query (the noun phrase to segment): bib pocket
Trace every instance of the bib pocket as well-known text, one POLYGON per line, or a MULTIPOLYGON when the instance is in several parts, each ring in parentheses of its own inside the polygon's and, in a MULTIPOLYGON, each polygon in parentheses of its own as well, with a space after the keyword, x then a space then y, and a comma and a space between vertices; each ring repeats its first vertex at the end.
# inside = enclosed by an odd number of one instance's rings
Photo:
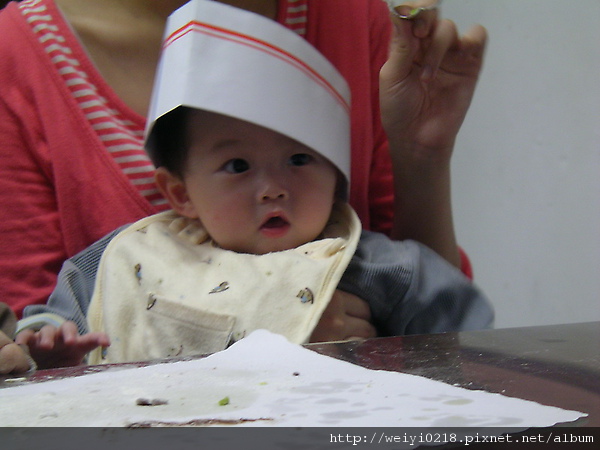
POLYGON ((229 345, 235 323, 235 317, 230 315, 218 314, 186 306, 155 294, 149 294, 146 315, 146 332, 148 336, 146 340, 150 345, 149 349, 153 354, 156 349, 160 349, 161 357, 171 357, 212 353, 223 350, 229 345))

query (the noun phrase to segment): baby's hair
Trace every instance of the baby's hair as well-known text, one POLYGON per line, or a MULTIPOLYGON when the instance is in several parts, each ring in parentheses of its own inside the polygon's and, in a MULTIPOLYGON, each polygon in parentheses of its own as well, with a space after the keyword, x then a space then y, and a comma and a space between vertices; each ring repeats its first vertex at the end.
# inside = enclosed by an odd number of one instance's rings
POLYGON ((153 131, 154 161, 156 167, 164 167, 173 174, 180 177, 184 176, 189 144, 187 137, 187 124, 191 108, 180 106, 160 117, 155 123, 153 131))
MULTIPOLYGON (((163 167, 176 176, 183 178, 186 171, 186 161, 188 156, 190 143, 187 138, 188 134, 188 125, 190 114, 193 109, 185 106, 180 106, 160 117, 155 123, 153 132, 154 160, 156 167, 163 167)), ((335 194, 335 198, 343 201, 347 201, 347 184, 344 177, 337 167, 336 170, 338 179, 335 194)))

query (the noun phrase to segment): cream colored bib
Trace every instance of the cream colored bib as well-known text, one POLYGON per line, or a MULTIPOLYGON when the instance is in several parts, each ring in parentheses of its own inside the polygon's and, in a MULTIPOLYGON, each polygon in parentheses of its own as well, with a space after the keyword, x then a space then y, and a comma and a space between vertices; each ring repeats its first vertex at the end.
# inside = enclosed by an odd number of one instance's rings
POLYGON ((322 239, 289 250, 261 255, 241 254, 219 248, 211 240, 198 221, 183 218, 170 211, 142 219, 120 233, 111 241, 101 259, 94 293, 87 315, 90 332, 103 331, 110 335, 111 345, 103 354, 100 348, 91 353, 88 362, 94 364, 144 360, 185 355, 209 353, 225 349, 229 343, 242 338, 253 330, 266 329, 285 336, 293 343, 306 343, 330 300, 356 248, 361 232, 360 221, 352 209, 344 204, 336 207, 322 239))

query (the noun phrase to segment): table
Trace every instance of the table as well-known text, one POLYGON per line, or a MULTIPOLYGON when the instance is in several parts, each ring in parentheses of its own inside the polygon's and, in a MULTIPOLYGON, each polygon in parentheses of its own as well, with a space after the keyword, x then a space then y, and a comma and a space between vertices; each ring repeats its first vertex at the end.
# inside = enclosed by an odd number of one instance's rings
MULTIPOLYGON (((480 389, 529 400, 548 405, 585 412, 589 415, 570 425, 580 427, 600 427, 600 322, 501 329, 471 332, 447 333, 370 339, 361 341, 310 344, 306 347, 321 354, 340 359, 369 368, 396 371, 422 376, 471 389, 480 389)), ((0 382, 0 388, 17 384, 42 382, 48 380, 76 376, 105 370, 115 365, 108 365, 45 370, 41 370, 25 380, 0 382)), ((168 363, 174 360, 161 360, 148 363, 127 363, 118 366, 131 367, 156 363, 168 363)))

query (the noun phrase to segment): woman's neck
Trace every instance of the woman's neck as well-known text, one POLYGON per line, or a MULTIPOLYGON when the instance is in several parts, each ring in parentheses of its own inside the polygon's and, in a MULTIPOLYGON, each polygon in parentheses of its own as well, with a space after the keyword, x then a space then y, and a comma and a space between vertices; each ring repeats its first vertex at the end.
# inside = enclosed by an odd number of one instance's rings
POLYGON ((118 14, 122 14, 139 18, 146 17, 162 18, 164 20, 176 9, 185 4, 189 0, 86 0, 55 0, 55 2, 61 9, 74 12, 77 11, 92 10, 95 8, 101 8, 106 15, 118 14))
MULTIPOLYGON (((105 14, 109 15, 118 14, 124 14, 136 17, 152 17, 161 18, 165 20, 173 11, 188 2, 188 0, 81 0, 55 0, 56 4, 62 9, 67 11, 88 10, 91 8, 102 8, 105 14)), ((277 8, 278 0, 215 0, 223 3, 260 14, 266 17, 273 19, 277 18, 277 8)))
POLYGON ((277 8, 278 0, 216 0, 220 2, 259 14, 271 19, 275 20, 277 16, 277 8))
MULTIPOLYGON (((55 0, 55 2, 73 28, 91 59, 104 79, 127 105, 142 116, 146 115, 153 84, 154 75, 159 56, 166 19, 173 11, 187 2, 187 0, 55 0)), ((241 8, 275 19, 277 14, 277 0, 217 0, 241 8)))

